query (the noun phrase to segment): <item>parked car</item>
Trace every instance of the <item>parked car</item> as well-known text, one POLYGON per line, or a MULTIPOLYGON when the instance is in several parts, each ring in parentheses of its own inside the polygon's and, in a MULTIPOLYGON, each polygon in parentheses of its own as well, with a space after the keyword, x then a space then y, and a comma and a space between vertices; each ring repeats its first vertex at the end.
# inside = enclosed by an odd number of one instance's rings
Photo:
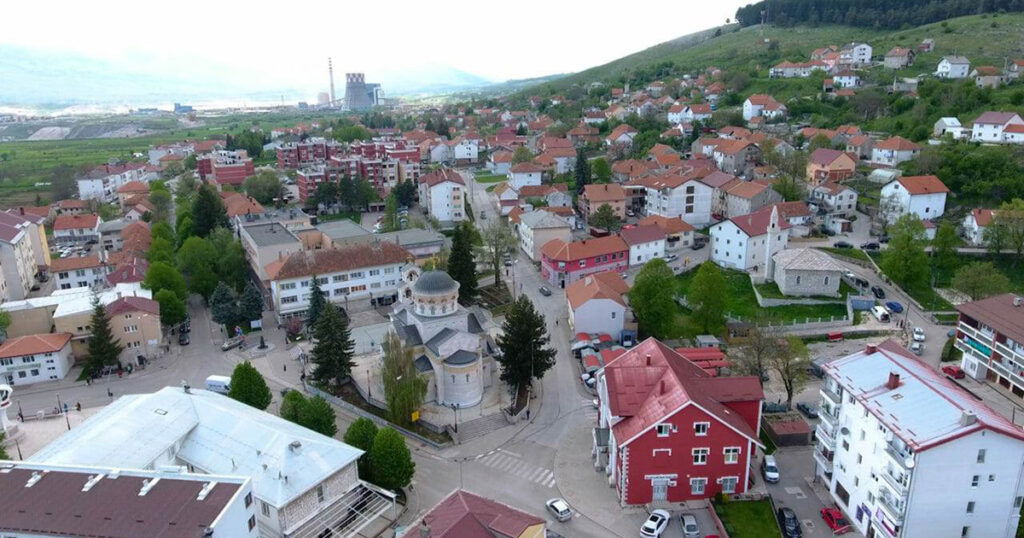
POLYGON ((910 346, 910 351, 919 356, 923 353, 925 347, 923 343, 917 342, 913 342, 910 346))
POLYGON ((860 245, 860 248, 864 250, 876 250, 880 249, 880 244, 876 242, 867 242, 860 245))
POLYGON ((557 521, 562 522, 570 521, 573 516, 573 512, 565 500, 560 498, 554 498, 547 501, 545 505, 547 509, 557 521))
POLYGON ((780 528, 782 531, 782 536, 786 538, 798 538, 802 537, 802 531, 800 522, 795 513, 790 507, 780 507, 777 511, 777 515, 780 528))
POLYGON ((962 379, 965 377, 965 373, 959 366, 953 365, 946 365, 941 368, 941 371, 945 374, 955 379, 962 379))
POLYGON ((853 281, 858 287, 863 288, 868 288, 869 286, 869 281, 863 278, 859 277, 855 277, 853 281))
POLYGON ((701 534, 699 528, 696 518, 693 514, 687 513, 682 513, 680 517, 684 538, 700 538, 701 534))
POLYGON ((913 330, 913 340, 917 342, 924 342, 926 339, 926 335, 924 331, 921 327, 915 327, 913 330))
POLYGON ((843 534, 849 532, 851 528, 842 511, 837 508, 822 508, 820 511, 821 516, 827 527, 831 530, 834 535, 843 534))
POLYGON ((883 235, 878 238, 878 242, 882 244, 886 244, 890 242, 890 237, 887 235, 883 235))
POLYGON ((665 261, 670 262, 675 260, 679 257, 678 256, 677 254, 670 254, 665 257, 665 261))
POLYGON ((886 308, 890 310, 890 312, 895 313, 902 313, 904 309, 903 305, 901 303, 894 301, 889 301, 885 303, 886 308))
POLYGON ((178 344, 181 346, 189 345, 190 341, 189 336, 187 332, 181 332, 180 334, 179 332, 178 344))
POLYGON ((762 403, 762 411, 765 413, 783 413, 789 411, 789 407, 784 403, 775 403, 766 401, 762 403))
POLYGON ((539 291, 542 295, 547 296, 551 296, 552 294, 551 290, 546 287, 543 286, 539 288, 539 291))
POLYGON ((877 299, 884 299, 886 295, 885 294, 884 290, 879 286, 872 286, 871 291, 877 299))
POLYGON ((223 351, 227 351, 233 349, 242 345, 244 341, 244 337, 240 336, 236 336, 225 340, 221 347, 223 351))
POLYGON ((667 527, 670 517, 669 512, 659 509, 652 511, 648 518, 642 525, 640 531, 640 535, 645 538, 657 538, 661 536, 667 527))
POLYGON ((699 250, 705 247, 705 242, 699 241, 694 243, 692 247, 693 250, 699 250))
POLYGON ((761 468, 762 475, 765 481, 769 483, 777 483, 780 478, 779 468, 773 455, 765 455, 762 461, 761 468))
POLYGON ((818 418, 818 412, 817 407, 813 404, 805 402, 799 402, 796 406, 799 411, 809 418, 818 418))
POLYGON ((838 241, 833 244, 834 249, 835 248, 842 249, 852 249, 854 246, 850 243, 846 241, 838 241))

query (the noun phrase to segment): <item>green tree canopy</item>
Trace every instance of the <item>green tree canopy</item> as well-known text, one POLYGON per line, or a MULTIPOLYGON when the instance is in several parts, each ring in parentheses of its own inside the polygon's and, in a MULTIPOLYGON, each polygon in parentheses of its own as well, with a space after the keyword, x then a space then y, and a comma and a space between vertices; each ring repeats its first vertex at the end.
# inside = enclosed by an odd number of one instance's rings
POLYGON ((312 373, 313 380, 319 383, 336 387, 340 387, 351 373, 354 344, 351 338, 348 321, 333 303, 327 303, 314 328, 316 343, 313 348, 311 360, 315 367, 312 373))
POLYGON ((953 269, 957 264, 958 253, 957 248, 961 242, 957 235, 956 228, 950 221, 944 221, 939 226, 936 232, 935 238, 932 242, 933 256, 935 263, 936 269, 945 273, 953 269))
POLYGON ((924 226, 915 214, 909 213, 900 217, 890 228, 890 242, 888 248, 883 252, 879 266, 889 278, 903 287, 913 289, 928 285, 930 276, 928 256, 925 251, 925 233, 924 226))
POLYGON ((307 400, 307 403, 301 411, 300 418, 300 424, 307 428, 329 437, 333 437, 337 433, 336 416, 335 412, 330 403, 321 396, 317 395, 307 400))
POLYGON ((388 417, 391 422, 401 425, 412 425, 412 413, 421 407, 427 390, 427 380, 419 375, 413 364, 413 349, 404 346, 395 332, 389 331, 382 344, 383 350, 381 373, 388 410, 388 417))
POLYGON ((644 334, 661 339, 667 338, 675 324, 677 307, 672 294, 665 292, 675 287, 675 279, 671 269, 664 260, 656 258, 646 263, 635 278, 634 284, 629 293, 630 305, 639 321, 640 329, 644 334))
POLYGON ((263 295, 252 281, 247 283, 242 295, 239 300, 238 309, 238 315, 240 320, 246 323, 262 319, 264 304, 263 295))
POLYGON ((205 238, 217 227, 228 227, 229 223, 226 211, 220 196, 212 186, 203 184, 196 195, 192 207, 192 230, 194 235, 205 238))
POLYGON ((167 264, 173 264, 175 257, 175 247, 173 243, 162 237, 157 237, 152 240, 146 255, 147 260, 151 263, 160 262, 167 264))
POLYGON ((529 149, 524 146, 519 146, 514 150, 512 160, 513 164, 517 164, 524 163, 532 161, 533 156, 529 149))
POLYGON ((608 203, 603 204, 589 216, 588 223, 592 226, 610 231, 615 231, 621 228, 622 222, 608 203))
POLYGON ((173 291, 169 289, 162 289, 154 294, 154 299, 159 303, 160 309, 160 319, 163 325, 173 326, 184 321, 186 317, 187 311, 185 302, 173 291))
POLYGON ((217 228, 210 234, 208 239, 219 254, 215 268, 218 278, 230 286, 237 292, 242 292, 248 280, 248 264, 245 257, 244 249, 240 241, 228 228, 217 228))
POLYGON ((579 193, 583 192, 585 186, 591 183, 591 168, 582 149, 577 149, 574 170, 574 178, 576 191, 579 193))
POLYGON ((146 288, 156 294, 163 290, 168 290, 172 292, 183 302, 187 299, 188 293, 186 282, 182 274, 174 267, 162 261, 154 261, 148 268, 142 284, 146 288))
POLYGON ((460 283, 459 294, 459 300, 464 304, 468 304, 474 301, 478 293, 477 284, 476 263, 474 258, 471 234, 472 225, 464 221, 456 226, 452 240, 452 249, 447 261, 447 271, 454 280, 460 283))
POLYGON ((159 222, 166 222, 170 215, 170 211, 172 204, 171 194, 165 190, 153 190, 149 195, 149 201, 154 207, 152 218, 154 223, 159 222))
POLYGON ((516 239, 507 225, 500 219, 492 219, 481 235, 483 244, 482 249, 486 261, 490 264, 495 276, 495 286, 502 286, 501 271, 502 260, 505 255, 510 253, 516 244, 516 239))
POLYGON ((591 164, 592 177, 593 177, 595 183, 610 183, 612 174, 611 168, 608 162, 605 158, 601 157, 594 160, 591 164))
POLYGON ((314 274, 311 278, 312 282, 309 301, 309 306, 306 313, 306 322, 309 327, 315 327, 317 322, 325 309, 327 304, 327 298, 320 285, 320 277, 314 274))
POLYGON ((245 193, 252 197, 261 204, 267 205, 273 203, 275 199, 281 197, 283 186, 277 173, 269 170, 262 170, 255 174, 245 179, 243 186, 245 193))
POLYGON ((727 297, 727 283, 719 268, 712 262, 708 261, 701 264, 689 285, 686 296, 693 313, 693 319, 701 328, 703 333, 712 333, 722 327, 725 321, 724 317, 727 297))
POLYGON ((415 471, 415 464, 412 460, 410 452, 403 437, 393 428, 383 428, 377 432, 369 454, 372 482, 379 486, 389 490, 396 491, 410 484, 415 471))
POLYGON ((208 300, 219 282, 218 276, 214 269, 218 266, 220 254, 209 240, 196 236, 192 236, 185 240, 177 255, 178 268, 184 277, 190 291, 200 295, 208 300))
POLYGON ((219 282, 216 287, 209 301, 210 306, 211 318, 219 324, 229 328, 235 324, 238 320, 238 309, 237 300, 234 291, 223 282, 219 282))
POLYGON ((359 458, 358 465, 360 478, 367 480, 371 480, 370 469, 370 460, 369 453, 373 445, 378 429, 375 423, 371 420, 364 417, 360 417, 353 422, 347 429, 343 437, 343 442, 358 449, 364 451, 364 455, 359 458))
POLYGON ((265 410, 272 401, 272 394, 263 377, 250 362, 246 361, 236 365, 231 378, 229 397, 258 409, 265 410))
POLYGON ((502 368, 501 380, 517 389, 530 383, 533 378, 540 379, 554 365, 556 352, 548 346, 550 339, 547 333, 544 318, 535 308, 526 295, 520 295, 508 310, 502 327, 503 333, 498 339, 497 343, 502 352, 497 359, 502 368))
POLYGON ((963 266, 956 270, 951 284, 953 288, 967 295, 973 300, 979 300, 1011 291, 1011 281, 991 262, 978 261, 963 266))
POLYGON ((308 400, 302 392, 295 390, 288 390, 282 399, 280 406, 280 417, 291 422, 301 425, 301 418, 305 408, 308 404, 308 400))

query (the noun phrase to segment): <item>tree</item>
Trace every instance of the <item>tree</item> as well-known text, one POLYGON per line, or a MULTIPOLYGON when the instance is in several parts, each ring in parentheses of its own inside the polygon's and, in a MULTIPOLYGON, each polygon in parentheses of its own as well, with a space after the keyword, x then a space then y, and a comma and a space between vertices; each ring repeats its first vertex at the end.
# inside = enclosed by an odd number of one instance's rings
POLYGON ((300 418, 300 424, 305 427, 316 432, 329 437, 333 437, 337 432, 336 415, 334 410, 329 403, 322 397, 318 395, 307 400, 307 404, 301 409, 300 418))
POLYGON ((160 313, 160 319, 163 325, 174 326, 184 321, 187 314, 187 310, 185 302, 173 291, 169 289, 162 289, 154 294, 154 299, 159 303, 160 313))
POLYGON ((88 354, 86 364, 86 371, 90 373, 98 373, 103 367, 120 364, 119 357, 124 348, 111 330, 105 307, 95 296, 93 302, 93 312, 90 322, 92 332, 87 345, 88 354))
POLYGON ((291 422, 302 425, 301 419, 305 408, 308 404, 308 399, 300 391, 294 390, 289 390, 282 399, 280 406, 280 417, 291 422))
POLYGON ((512 160, 513 164, 517 164, 524 163, 532 161, 533 156, 529 149, 524 146, 518 146, 513 153, 512 160))
POLYGON ((5 431, 0 431, 0 459, 7 460, 11 459, 4 447, 4 442, 6 435, 5 431))
POLYGON ((495 276, 495 288, 500 287, 502 283, 500 270, 502 258, 514 248, 516 240, 509 228, 499 219, 493 219, 484 230, 482 236, 484 257, 490 264, 495 276))
POLYGON ((244 192, 262 204, 269 204, 273 203, 275 199, 281 197, 281 192, 283 187, 281 181, 276 172, 265 170, 261 171, 245 179, 243 186, 244 192))
POLYGON ((776 191, 785 201, 793 201, 804 200, 806 197, 806 184, 801 180, 793 176, 786 174, 782 174, 775 183, 772 184, 772 189, 776 191))
POLYGON ((348 321, 341 313, 335 305, 328 303, 321 313, 314 328, 316 343, 313 348, 311 360, 315 367, 311 377, 318 383, 340 387, 351 373, 354 344, 351 339, 348 321))
POLYGON ((878 213, 878 217, 882 226, 883 233, 888 234, 889 229, 902 213, 902 205, 895 193, 884 197, 879 200, 878 213))
POLYGON ((394 190, 399 205, 409 207, 413 204, 416 193, 416 187, 410 178, 398 184, 394 190))
POLYGON ((421 407, 428 387, 428 381, 419 375, 413 363, 413 349, 404 346, 395 332, 389 331, 382 344, 383 350, 381 377, 383 381, 385 398, 387 403, 389 420, 394 423, 401 425, 408 425, 412 423, 412 413, 421 407))
POLYGON ((576 190, 578 193, 582 193, 586 184, 591 184, 591 168, 582 149, 577 149, 574 172, 574 177, 576 190))
POLYGON ((693 314, 693 319, 701 328, 703 333, 711 333, 724 325, 725 320, 724 316, 727 298, 727 284, 724 277, 718 267, 713 262, 707 261, 699 267, 687 290, 687 299, 693 314))
POLYGON ((608 203, 603 204, 589 216, 588 223, 592 226, 612 232, 618 230, 622 224, 620 219, 608 203))
POLYGON ((358 467, 360 479, 367 480, 371 478, 369 469, 370 465, 369 453, 373 445, 378 429, 375 423, 368 418, 362 417, 355 420, 347 429, 343 437, 343 442, 355 448, 362 450, 365 453, 358 459, 358 467))
POLYGON ((238 306, 234 291, 227 285, 223 282, 219 282, 216 287, 209 301, 211 314, 211 318, 217 323, 230 329, 239 319, 238 306))
POLYGON ((146 288, 157 294, 163 290, 168 290, 174 293, 177 298, 183 302, 187 299, 188 292, 185 280, 181 273, 174 267, 162 261, 157 261, 152 263, 148 268, 142 284, 146 288))
POLYGON ((225 228, 217 228, 210 235, 208 239, 219 255, 215 269, 218 277, 239 293, 243 290, 248 280, 247 275, 247 263, 244 250, 240 241, 231 231, 225 228))
POLYGON ((200 295, 208 300, 218 284, 219 279, 213 268, 217 267, 220 254, 209 240, 196 236, 192 236, 185 241, 179 250, 177 256, 178 267, 187 282, 189 291, 200 295))
POLYGON ((804 386, 807 381, 807 374, 810 363, 810 353, 807 347, 799 337, 790 337, 782 341, 784 345, 780 352, 771 356, 770 363, 773 369, 778 373, 786 391, 786 401, 787 407, 791 406, 793 398, 804 386))
POLYGON ((312 285, 310 293, 309 304, 306 314, 306 321, 308 327, 314 328, 324 310, 327 304, 327 298, 320 285, 319 277, 315 273, 312 277, 312 285))
MULTIPOLYGON (((602 157, 594 160, 591 164, 591 173, 595 183, 609 183, 611 180, 612 171, 608 161, 602 157)), ((576 158, 580 158, 578 154, 576 158)))
POLYGON ((272 401, 272 394, 263 377, 253 365, 246 361, 236 365, 231 377, 229 397, 258 409, 265 410, 272 401))
POLYGON ((452 240, 452 249, 447 261, 447 271, 452 278, 460 284, 459 291, 459 300, 464 304, 471 303, 476 297, 478 293, 477 284, 476 263, 474 258, 470 235, 472 225, 464 221, 456 226, 452 240))
POLYGON ((672 294, 664 292, 674 288, 674 275, 665 261, 661 259, 653 259, 645 264, 637 275, 633 286, 629 293, 629 303, 639 321, 641 331, 646 335, 661 339, 667 338, 675 322, 676 306, 672 294))
POLYGON ((888 277, 905 288, 915 289, 928 284, 930 275, 928 257, 925 251, 925 233, 923 225, 918 217, 914 214, 908 213, 899 218, 891 228, 890 234, 891 238, 888 248, 883 252, 880 262, 880 267, 888 277))
POLYGON ((998 255, 1006 248, 1008 243, 1006 230, 995 218, 989 225, 985 227, 982 237, 989 253, 993 255, 998 255))
POLYGON ((313 197, 311 197, 313 201, 313 206, 321 204, 325 206, 331 206, 339 201, 339 184, 332 181, 327 181, 317 185, 317 188, 313 197))
POLYGON ((764 314, 760 314, 750 330, 744 343, 733 351, 730 356, 734 359, 736 370, 742 374, 756 376, 763 382, 767 377, 767 372, 774 366, 776 357, 785 351, 785 340, 781 338, 776 330, 769 324, 770 318, 764 314))
POLYGON ((354 189, 353 198, 354 206, 364 211, 369 209, 369 204, 379 200, 379 196, 376 190, 371 183, 364 178, 360 178, 353 183, 354 189))
POLYGON ((163 237, 157 237, 152 240, 146 255, 146 259, 151 263, 161 262, 167 264, 174 264, 174 244, 163 237))
POLYGON ((194 235, 205 238, 217 227, 229 227, 229 222, 226 210, 218 193, 209 185, 203 185, 196 195, 192 207, 192 230, 194 235))
POLYGON ((385 202, 385 211, 381 223, 383 232, 393 232, 401 229, 398 220, 398 205, 397 198, 394 192, 391 192, 388 196, 385 202))
POLYGON ((992 262, 983 262, 979 261, 965 265, 956 270, 951 283, 953 288, 967 295, 974 301, 1008 292, 1011 288, 1011 284, 1007 276, 1002 273, 992 262))
POLYGON ((393 428, 382 428, 376 434, 369 455, 370 465, 369 465, 373 483, 388 490, 396 491, 406 486, 410 483, 415 471, 415 464, 412 460, 410 452, 403 437, 393 428))
POLYGON ((254 283, 249 282, 246 286, 239 300, 238 311, 238 316, 241 321, 246 322, 250 322, 262 319, 264 303, 263 296, 254 283))
POLYGON ((197 182, 195 177, 192 173, 182 174, 176 181, 175 190, 174 194, 177 199, 184 201, 190 201, 195 194, 197 186, 197 182))
POLYGON ((1012 200, 1003 203, 993 216, 992 226, 1000 228, 1008 248, 1013 249, 1016 254, 1018 264, 1024 254, 1024 199, 1016 198, 1012 200))
POLYGON ((949 221, 942 222, 936 232, 935 238, 932 242, 932 253, 934 260, 936 269, 945 274, 956 266, 958 254, 957 248, 960 243, 955 226, 949 221))
POLYGON ((520 295, 508 310, 502 327, 503 333, 498 339, 497 343, 502 352, 497 359, 502 368, 501 380, 518 390, 520 388, 529 384, 534 378, 541 379, 547 370, 554 365, 556 352, 548 346, 550 339, 546 332, 545 319, 534 307, 531 301, 524 295, 520 295))
POLYGON ((172 199, 170 193, 165 190, 154 190, 149 195, 149 201, 154 206, 153 215, 153 222, 165 222, 169 217, 172 204, 172 199))

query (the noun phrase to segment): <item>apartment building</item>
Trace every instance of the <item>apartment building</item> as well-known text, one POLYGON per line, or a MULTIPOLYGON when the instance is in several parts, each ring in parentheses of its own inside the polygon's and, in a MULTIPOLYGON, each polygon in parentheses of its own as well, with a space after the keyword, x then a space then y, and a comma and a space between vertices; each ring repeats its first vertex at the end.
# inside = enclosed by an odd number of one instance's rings
POLYGON ((19 300, 26 297, 36 281, 35 277, 40 269, 35 249, 37 244, 41 247, 45 245, 45 238, 40 239, 35 225, 6 213, 0 213, 0 275, 2 279, 0 286, 0 297, 6 300, 19 300))
POLYGON ((465 183, 460 173, 451 168, 443 168, 433 172, 419 177, 419 195, 420 205, 426 209, 429 215, 445 225, 460 222, 468 218, 465 209, 465 201, 468 194, 465 183))
POLYGON ((77 179, 78 192, 80 200, 97 200, 103 203, 112 203, 117 201, 117 189, 132 181, 145 181, 155 176, 148 172, 145 163, 130 163, 126 164, 108 164, 95 167, 77 179))
POLYGON ((599 238, 569 242, 558 239, 552 240, 541 246, 541 277, 549 283, 562 288, 590 274, 606 271, 624 272, 629 266, 629 247, 623 239, 615 234, 599 238))
POLYGON ((70 341, 72 337, 71 333, 60 332, 56 333, 34 334, 9 339, 0 344, 0 382, 10 385, 25 385, 47 381, 59 380, 65 378, 73 363, 70 341))
POLYGON ((212 181, 221 184, 240 186, 247 177, 254 175, 255 171, 253 161, 244 150, 219 150, 201 155, 197 158, 197 170, 201 179, 212 181))
POLYGON ((56 289, 64 290, 74 288, 83 288, 98 289, 106 286, 106 276, 113 270, 113 266, 109 265, 97 255, 71 256, 53 260, 50 269, 52 275, 55 279, 56 289))
POLYGON ((1024 399, 1024 297, 1008 293, 958 305, 959 318, 954 346, 963 352, 961 366, 966 373, 979 381, 986 381, 1019 399, 1024 399))
POLYGON ((99 230, 100 216, 93 214, 81 214, 79 215, 60 215, 54 221, 52 227, 55 242, 59 245, 80 244, 92 241, 98 242, 100 238, 99 230))

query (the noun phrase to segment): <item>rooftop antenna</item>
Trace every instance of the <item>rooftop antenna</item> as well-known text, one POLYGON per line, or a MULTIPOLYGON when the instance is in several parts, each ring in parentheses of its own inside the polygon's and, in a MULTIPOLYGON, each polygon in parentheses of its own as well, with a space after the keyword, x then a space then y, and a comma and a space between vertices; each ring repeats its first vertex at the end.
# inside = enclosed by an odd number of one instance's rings
POLYGON ((335 88, 334 84, 333 71, 332 59, 330 56, 328 59, 328 66, 330 82, 330 106, 334 106, 336 97, 335 96, 335 88))

